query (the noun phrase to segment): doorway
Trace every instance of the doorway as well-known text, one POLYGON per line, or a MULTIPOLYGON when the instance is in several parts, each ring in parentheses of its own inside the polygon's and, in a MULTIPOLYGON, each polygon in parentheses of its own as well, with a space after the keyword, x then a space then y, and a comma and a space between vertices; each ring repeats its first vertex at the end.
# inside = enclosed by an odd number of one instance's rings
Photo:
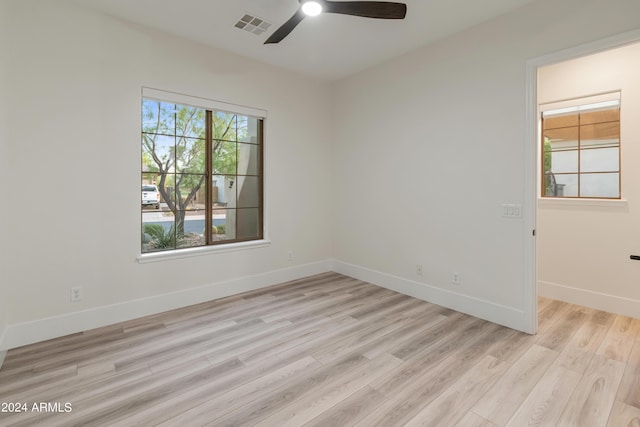
MULTIPOLYGON (((620 162, 621 168, 622 198, 618 200, 564 198, 551 200, 538 198, 542 190, 542 162, 539 105, 555 101, 564 101, 589 95, 599 95, 619 90, 623 98, 638 92, 627 80, 640 73, 640 51, 640 31, 634 31, 532 60, 527 63, 527 125, 528 133, 527 168, 530 210, 530 218, 524 218, 537 234, 527 249, 532 261, 528 267, 531 280, 528 305, 532 332, 537 331, 537 301, 538 295, 626 315, 640 312, 640 291, 631 286, 632 276, 637 278, 637 266, 629 258, 629 251, 640 249, 631 239, 633 227, 638 228, 640 217, 632 219, 627 200, 640 192, 627 183, 634 180, 640 183, 640 176, 633 179, 633 168, 626 167, 632 158, 640 159, 640 150, 632 146, 637 138, 629 133, 635 126, 623 127, 620 162), (626 58, 627 64, 614 65, 626 58), (598 230, 587 225, 600 224, 598 230), (638 68, 634 71, 628 69, 631 65, 638 68)), ((637 103, 621 100, 621 120, 637 121, 637 114, 627 111, 637 103)))

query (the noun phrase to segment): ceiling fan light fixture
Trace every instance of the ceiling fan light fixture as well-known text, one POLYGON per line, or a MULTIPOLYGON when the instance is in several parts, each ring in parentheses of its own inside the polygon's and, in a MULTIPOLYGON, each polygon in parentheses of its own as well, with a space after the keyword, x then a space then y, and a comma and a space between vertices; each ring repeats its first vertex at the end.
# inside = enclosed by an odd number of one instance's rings
POLYGON ((315 16, 319 15, 322 11, 322 6, 319 2, 311 0, 307 1, 302 4, 302 11, 308 16, 315 16))

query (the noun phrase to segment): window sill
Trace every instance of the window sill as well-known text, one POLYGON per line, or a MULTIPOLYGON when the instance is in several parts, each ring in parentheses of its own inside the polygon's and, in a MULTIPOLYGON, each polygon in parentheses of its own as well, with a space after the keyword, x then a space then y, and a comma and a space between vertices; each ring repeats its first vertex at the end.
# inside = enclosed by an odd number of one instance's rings
POLYGON ((267 247, 271 245, 271 240, 259 240, 255 241, 233 243, 202 247, 190 248, 170 251, 142 254, 137 257, 137 263, 142 264, 189 258, 219 253, 234 252, 267 247))
POLYGON ((602 208, 625 209, 628 207, 628 201, 624 199, 589 199, 567 198, 538 198, 538 207, 598 207, 602 208))

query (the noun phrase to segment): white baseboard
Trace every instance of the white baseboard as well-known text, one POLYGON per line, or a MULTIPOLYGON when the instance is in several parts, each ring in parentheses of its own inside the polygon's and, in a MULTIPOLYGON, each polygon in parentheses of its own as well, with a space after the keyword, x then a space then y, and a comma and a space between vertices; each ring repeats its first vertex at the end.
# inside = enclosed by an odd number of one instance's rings
POLYGON ((6 328, 3 328, 0 334, 0 369, 1 369, 5 358, 7 353, 7 351, 3 345, 5 341, 6 332, 6 328))
POLYGON ((631 317, 640 318, 640 300, 631 299, 608 294, 591 291, 543 281, 538 281, 538 295, 583 306, 631 317))
POLYGON ((7 355, 7 350, 3 350, 1 349, 5 349, 4 344, 4 340, 7 335, 7 330, 5 327, 0 335, 0 369, 2 369, 2 364, 4 363, 4 359, 7 355))
POLYGON ((6 350, 67 335, 196 304, 326 272, 333 271, 461 312, 515 329, 530 333, 528 329, 529 323, 524 311, 497 304, 484 300, 343 262, 327 260, 318 262, 207 285, 195 288, 120 303, 7 326, 3 337, 0 337, 0 362, 5 358, 6 350))
POLYGON ((9 325, 4 336, 0 343, 0 348, 5 350, 117 323, 162 312, 253 290, 330 271, 332 266, 332 261, 322 261, 320 262, 293 267, 240 278, 176 292, 85 310, 33 321, 9 325))
POLYGON ((523 310, 519 310, 477 298, 392 275, 339 261, 333 261, 333 271, 420 299, 511 328, 528 333, 534 333, 530 328, 530 321, 523 310))

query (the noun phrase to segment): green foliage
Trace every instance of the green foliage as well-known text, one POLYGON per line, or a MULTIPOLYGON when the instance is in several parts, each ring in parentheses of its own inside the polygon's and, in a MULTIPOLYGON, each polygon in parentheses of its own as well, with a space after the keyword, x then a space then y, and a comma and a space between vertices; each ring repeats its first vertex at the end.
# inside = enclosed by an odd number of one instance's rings
POLYGON ((142 167, 143 172, 158 172, 158 168, 156 164, 155 164, 151 155, 147 152, 143 151, 142 154, 142 161, 143 169, 142 167))
POLYGON ((154 249, 172 248, 175 247, 176 239, 176 235, 175 230, 173 226, 167 231, 165 233, 165 229, 162 225, 156 224, 144 224, 144 233, 150 236, 151 240, 150 243, 154 249))
POLYGON ((551 143, 546 135, 544 139, 543 150, 543 162, 544 184, 544 195, 550 196, 555 194, 555 184, 553 174, 551 171, 552 169, 552 150, 551 143))
POLYGON ((230 174, 232 175, 237 173, 236 143, 225 141, 214 141, 214 147, 213 166, 214 174, 230 174))
POLYGON ((552 166, 552 149, 551 144, 548 137, 545 137, 544 141, 543 152, 544 172, 548 174, 551 170, 552 166))
POLYGON ((148 235, 153 239, 159 239, 163 237, 165 233, 165 230, 163 226, 159 224, 144 224, 144 233, 148 235))
POLYGON ((225 224, 221 224, 221 225, 216 226, 217 230, 217 234, 226 234, 226 228, 225 224))

